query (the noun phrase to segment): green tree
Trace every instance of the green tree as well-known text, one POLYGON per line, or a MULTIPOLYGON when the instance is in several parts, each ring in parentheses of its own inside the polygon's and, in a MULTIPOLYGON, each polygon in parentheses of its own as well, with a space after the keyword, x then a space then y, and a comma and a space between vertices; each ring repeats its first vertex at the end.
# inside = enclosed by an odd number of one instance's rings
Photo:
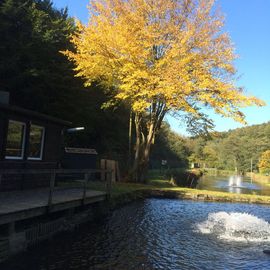
POLYGON ((215 134, 210 138, 206 139, 205 145, 201 146, 202 138, 200 137, 193 139, 193 147, 190 148, 192 153, 191 158, 197 157, 197 159, 201 158, 204 162, 209 163, 209 147, 213 149, 217 154, 217 156, 211 155, 213 158, 211 162, 215 160, 216 165, 218 169, 235 170, 246 172, 251 171, 251 162, 254 170, 258 169, 258 163, 262 152, 270 149, 270 143, 269 139, 270 133, 270 123, 265 123, 265 124, 250 126, 215 134), (203 146, 203 153, 197 151, 198 149, 202 149, 203 146))
POLYGON ((218 164, 219 159, 218 155, 218 151, 217 150, 213 144, 207 144, 203 149, 203 154, 206 165, 209 168, 216 168, 218 164))
POLYGON ((67 16, 67 9, 59 11, 53 8, 51 1, 47 0, 3 0, 0 5, 0 25, 1 45, 0 50, 1 58, 0 63, 1 85, 1 89, 10 92, 13 103, 32 109, 56 115, 60 115, 63 110, 69 111, 59 104, 69 104, 70 95, 72 90, 67 91, 67 88, 73 89, 79 86, 81 87, 82 83, 72 77, 73 73, 73 65, 67 61, 59 52, 60 49, 67 48, 71 48, 69 40, 69 35, 76 29, 73 20, 67 16))
POLYGON ((161 164, 161 160, 167 160, 167 167, 174 168, 183 168, 188 166, 188 162, 187 158, 189 154, 188 152, 188 148, 186 144, 186 138, 183 137, 176 133, 171 130, 169 124, 165 122, 163 122, 160 130, 157 135, 156 140, 151 153, 150 158, 150 164, 152 168, 160 168, 161 164))
POLYGON ((110 97, 103 88, 94 84, 90 87, 84 88, 82 79, 74 77, 74 65, 63 56, 59 51, 73 48, 69 38, 76 28, 73 19, 68 17, 67 9, 58 10, 53 7, 52 0, 4 0, 0 2, 0 34, 1 38, 0 49, 0 89, 10 92, 12 104, 65 119, 73 122, 75 126, 85 126, 85 131, 77 134, 68 135, 67 142, 75 146, 92 147, 97 149, 100 154, 106 157, 126 160, 128 137, 128 107, 122 106, 116 109, 101 110, 100 108, 110 97))
POLYGON ((204 148, 205 147, 207 142, 205 137, 199 136, 194 139, 190 139, 192 140, 189 142, 189 144, 191 154, 189 158, 189 161, 193 163, 197 163, 201 166, 199 167, 205 167, 205 163, 204 148))

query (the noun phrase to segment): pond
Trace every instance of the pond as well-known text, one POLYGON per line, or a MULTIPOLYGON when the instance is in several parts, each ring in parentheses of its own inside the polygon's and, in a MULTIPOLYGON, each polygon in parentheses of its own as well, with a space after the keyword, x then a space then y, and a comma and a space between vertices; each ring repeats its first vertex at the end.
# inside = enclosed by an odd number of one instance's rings
POLYGON ((160 199, 147 199, 134 202, 114 211, 105 219, 97 223, 85 225, 74 232, 55 237, 52 241, 38 246, 27 252, 15 258, 10 262, 0 267, 0 269, 11 270, 69 270, 73 269, 84 270, 107 269, 118 270, 163 269, 167 270, 194 269, 270 269, 270 256, 263 253, 263 249, 270 249, 270 212, 268 206, 240 204, 195 202, 182 200, 160 199))
POLYGON ((230 184, 230 176, 212 176, 204 175, 199 181, 197 186, 196 187, 197 189, 210 190, 219 191, 223 191, 232 193, 245 194, 269 195, 270 195, 270 186, 265 184, 256 182, 254 181, 249 177, 241 177, 241 182, 238 186, 230 184))

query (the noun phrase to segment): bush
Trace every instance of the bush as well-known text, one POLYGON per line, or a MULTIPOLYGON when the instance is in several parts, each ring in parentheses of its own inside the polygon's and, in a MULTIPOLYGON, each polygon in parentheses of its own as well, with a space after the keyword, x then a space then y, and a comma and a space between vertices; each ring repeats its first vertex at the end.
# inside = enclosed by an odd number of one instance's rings
POLYGON ((188 171, 184 169, 171 169, 173 170, 169 170, 166 172, 166 176, 170 179, 172 184, 182 187, 188 187, 195 188, 197 185, 198 181, 203 174, 201 170, 188 171))

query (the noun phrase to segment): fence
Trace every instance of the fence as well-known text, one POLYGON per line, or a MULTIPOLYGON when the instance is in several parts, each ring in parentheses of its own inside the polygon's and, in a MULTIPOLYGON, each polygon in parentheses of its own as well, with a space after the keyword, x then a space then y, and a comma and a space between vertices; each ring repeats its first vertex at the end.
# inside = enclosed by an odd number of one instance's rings
POLYGON ((59 189, 66 187, 72 187, 67 185, 68 186, 62 185, 61 187, 61 183, 66 182, 72 182, 76 184, 76 188, 80 187, 82 191, 82 195, 81 199, 85 200, 88 187, 87 186, 91 175, 95 175, 95 180, 97 174, 105 176, 103 183, 105 183, 104 190, 109 198, 111 194, 112 180, 112 171, 110 170, 81 169, 0 169, 0 188, 1 186, 1 181, 3 178, 3 176, 14 175, 43 175, 45 174, 50 176, 49 186, 48 193, 48 207, 52 206, 52 200, 54 191, 56 187, 56 181, 59 185, 59 189), (83 179, 80 177, 83 176, 83 179), (68 179, 68 181, 65 180, 68 179))

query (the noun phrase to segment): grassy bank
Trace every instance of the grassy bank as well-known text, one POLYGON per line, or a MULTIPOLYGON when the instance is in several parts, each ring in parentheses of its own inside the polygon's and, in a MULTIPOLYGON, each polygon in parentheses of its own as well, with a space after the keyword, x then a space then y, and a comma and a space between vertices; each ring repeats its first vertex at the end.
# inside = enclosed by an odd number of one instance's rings
MULTIPOLYGON (((270 186, 270 176, 267 176, 262 174, 256 173, 252 173, 252 178, 254 182, 255 180, 255 182, 263 184, 267 186, 270 186)), ((248 173, 247 176, 250 176, 250 173, 248 173)))
MULTIPOLYGON (((265 196, 249 194, 239 194, 223 192, 204 190, 193 189, 191 188, 177 187, 173 185, 170 179, 166 179, 163 175, 156 172, 150 174, 147 184, 125 183, 112 183, 112 198, 116 198, 121 195, 137 192, 146 192, 153 196, 173 198, 191 199, 194 200, 209 201, 232 202, 245 203, 270 204, 270 196, 265 196)), ((104 185, 95 182, 91 183, 88 184, 88 188, 99 190, 104 190, 104 185)))

